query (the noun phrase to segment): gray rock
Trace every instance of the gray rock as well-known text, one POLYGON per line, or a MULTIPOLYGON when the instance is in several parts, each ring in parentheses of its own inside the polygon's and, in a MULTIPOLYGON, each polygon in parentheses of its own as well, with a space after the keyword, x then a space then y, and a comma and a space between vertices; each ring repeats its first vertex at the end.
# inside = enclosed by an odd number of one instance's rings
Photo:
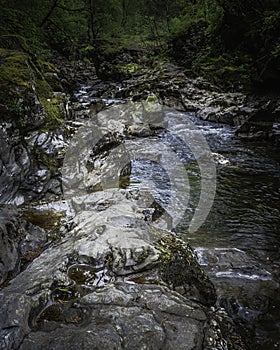
POLYGON ((215 319, 202 304, 211 304, 215 302, 215 292, 213 286, 201 269, 191 248, 173 234, 155 228, 144 221, 145 217, 140 210, 145 202, 141 195, 129 194, 123 190, 112 190, 76 199, 76 204, 72 203, 77 214, 74 219, 75 228, 59 241, 47 249, 10 283, 0 294, 0 311, 3 316, 0 320, 1 336, 1 349, 63 349, 67 348, 100 349, 107 347, 119 349, 183 349, 187 348, 206 349, 215 340, 219 344, 221 338, 225 345, 221 349, 227 349, 227 337, 211 330, 210 321, 215 319))
POLYGON ((19 218, 18 210, 14 207, 10 206, 3 206, 0 210, 0 285, 8 278, 18 273, 20 266, 20 258, 28 252, 37 248, 42 244, 46 242, 47 238, 46 232, 38 227, 32 225, 19 218))

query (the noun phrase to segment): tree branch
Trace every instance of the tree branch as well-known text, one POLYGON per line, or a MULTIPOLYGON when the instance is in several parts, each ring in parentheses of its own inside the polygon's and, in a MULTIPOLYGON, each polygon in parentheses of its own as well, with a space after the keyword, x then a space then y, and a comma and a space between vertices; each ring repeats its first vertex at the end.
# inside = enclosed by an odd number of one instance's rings
POLYGON ((43 27, 48 20, 49 18, 52 14, 54 10, 57 6, 59 0, 54 0, 54 1, 50 9, 44 18, 39 26, 40 28, 43 27))
POLYGON ((57 5, 56 7, 69 12, 81 12, 85 10, 86 9, 85 6, 81 8, 78 8, 74 9, 68 8, 62 5, 57 5))

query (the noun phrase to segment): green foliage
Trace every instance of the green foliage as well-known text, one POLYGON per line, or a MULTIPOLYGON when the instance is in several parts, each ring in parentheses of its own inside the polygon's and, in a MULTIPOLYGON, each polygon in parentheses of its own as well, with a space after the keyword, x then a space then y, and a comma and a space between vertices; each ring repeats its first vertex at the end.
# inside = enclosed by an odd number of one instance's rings
POLYGON ((83 59, 88 59, 93 53, 95 49, 92 45, 88 44, 90 45, 86 45, 86 46, 79 49, 79 57, 83 59))
POLYGON ((56 98, 46 99, 42 98, 40 101, 42 104, 45 110, 47 116, 46 123, 45 127, 43 128, 46 130, 50 130, 58 128, 63 122, 63 117, 61 109, 61 100, 56 98))
POLYGON ((19 118, 22 118, 24 110, 22 101, 19 99, 7 99, 6 101, 6 105, 11 112, 19 118))
POLYGON ((172 21, 171 41, 171 54, 176 61, 186 66, 198 75, 202 75, 213 82, 228 88, 241 85, 246 88, 253 86, 255 82, 261 83, 267 80, 274 80, 276 85, 280 78, 279 66, 280 62, 279 46, 280 42, 280 3, 273 0, 267 0, 262 2, 250 0, 246 1, 238 0, 198 0, 193 2, 188 1, 181 16, 174 17, 172 21))
POLYGON ((43 130, 48 130, 55 129, 60 126, 63 122, 62 113, 61 108, 62 98, 53 98, 53 92, 51 87, 45 79, 38 79, 36 83, 36 89, 40 102, 44 109, 46 114, 46 122, 43 130))
POLYGON ((129 63, 125 65, 118 65, 118 67, 117 68, 121 70, 123 72, 128 74, 132 74, 136 73, 139 69, 140 68, 138 64, 136 63, 131 63, 133 62, 129 63))
MULTIPOLYGON (((218 83, 219 79, 233 81, 235 75, 237 85, 248 79, 262 81, 274 75, 278 79, 280 52, 280 3, 276 0, 172 0, 60 0, 0 0, 0 36, 18 34, 26 39, 26 43, 8 40, 9 45, 13 45, 13 49, 29 54, 34 52, 39 59, 45 60, 54 50, 71 59, 92 60, 100 49, 109 58, 122 52, 123 47, 136 47, 154 52, 161 56, 166 55, 167 47, 171 57, 197 74, 201 74, 218 83), (106 50, 99 46, 100 39, 107 39, 106 50), (30 52, 25 48, 29 46, 30 52), (217 69, 217 75, 213 72, 217 69)), ((129 74, 134 74, 137 70, 134 66, 128 67, 129 62, 117 63, 129 74)), ((23 71, 19 75, 19 81, 26 81, 22 76, 23 71)), ((2 40, 2 47, 8 49, 2 40)))
MULTIPOLYGON (((45 45, 42 33, 37 26, 30 16, 18 9, 14 8, 7 8, 3 7, 5 8, 1 8, 0 15, 0 36, 8 35, 8 36, 16 34, 18 38, 18 36, 24 37, 26 41, 25 45, 29 47, 31 51, 36 52, 41 58, 45 58, 49 56, 50 52, 49 48, 45 45)), ((2 48, 6 46, 1 45, 2 48)))
POLYGON ((185 5, 182 16, 172 18, 172 23, 171 30, 172 36, 176 36, 180 35, 189 30, 190 27, 195 24, 202 21, 206 22, 207 24, 205 31, 208 35, 214 32, 220 27, 223 16, 223 10, 221 6, 214 0, 199 0, 193 4, 189 2, 185 5))
POLYGON ((243 86, 249 87, 248 85, 250 80, 248 74, 249 69, 248 65, 244 64, 240 64, 239 62, 229 55, 224 54, 217 57, 209 57, 201 56, 194 62, 193 66, 193 70, 207 79, 218 85, 221 85, 221 81, 224 88, 230 89, 234 89, 239 88, 243 86))

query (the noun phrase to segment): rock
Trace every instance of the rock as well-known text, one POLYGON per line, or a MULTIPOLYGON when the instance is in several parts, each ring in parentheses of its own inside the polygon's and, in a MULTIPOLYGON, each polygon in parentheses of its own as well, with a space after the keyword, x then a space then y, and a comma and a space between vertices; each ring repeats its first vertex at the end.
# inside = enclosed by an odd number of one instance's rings
MULTIPOLYGON (((267 118, 263 119, 262 123, 258 122, 258 127, 249 127, 248 122, 259 109, 263 110, 266 102, 262 101, 257 97, 249 97, 241 93, 218 92, 216 88, 208 82, 200 78, 191 79, 187 76, 188 72, 177 66, 165 62, 151 65, 151 69, 142 69, 141 65, 127 75, 120 76, 106 71, 110 77, 110 82, 103 82, 96 77, 94 70, 90 65, 81 64, 76 66, 68 64, 68 76, 70 75, 69 70, 74 71, 73 76, 73 80, 84 74, 85 91, 80 92, 85 93, 83 101, 79 92, 76 96, 81 102, 79 106, 74 107, 74 118, 87 118, 103 109, 106 106, 98 103, 109 98, 128 99, 135 101, 145 100, 154 95, 162 103, 181 111, 194 111, 200 119, 209 121, 239 126, 244 124, 237 133, 241 137, 249 139, 268 139, 277 141, 279 132, 278 129, 278 116, 275 117, 274 123, 266 124, 267 118), (114 79, 121 82, 113 82, 114 79), (250 132, 246 129, 252 128, 250 132)), ((118 65, 121 60, 122 54, 121 52, 115 63, 111 59, 108 63, 115 69, 119 69, 118 65)), ((126 56, 127 66, 131 65, 134 58, 126 56)), ((138 130, 136 134, 139 134, 141 127, 137 126, 138 130)), ((277 107, 273 108, 277 114, 277 107)), ((145 134, 150 133, 146 129, 145 134)), ((106 60, 106 54, 103 58, 106 60)))
POLYGON ((22 142, 22 138, 16 130, 12 137, 11 134, 14 130, 11 124, 5 123, 0 126, 1 161, 0 166, 0 203, 11 203, 22 204, 24 200, 23 196, 18 192, 22 181, 27 175, 30 169, 31 163, 26 145, 22 142))
MULTIPOLYGON (((218 300, 218 304, 226 309, 229 314, 233 317, 236 323, 236 327, 243 336, 251 342, 253 338, 254 344, 262 343, 264 336, 262 332, 255 332, 260 323, 265 324, 265 329, 269 332, 268 339, 268 348, 273 347, 278 338, 279 330, 279 325, 270 315, 278 312, 279 294, 279 285, 277 277, 275 277, 273 269, 269 264, 260 263, 259 258, 249 253, 239 249, 233 248, 196 248, 196 252, 200 263, 214 282, 219 296, 218 300)), ((254 347, 263 345, 254 345, 254 347)))
POLYGON ((16 230, 20 228, 16 226, 16 220, 13 218, 9 219, 10 215, 16 213, 12 211, 8 212, 5 208, 1 210, 1 226, 0 230, 1 230, 0 258, 1 262, 0 269, 0 285, 4 282, 8 276, 9 273, 12 274, 17 270, 19 262, 18 249, 18 244, 20 239, 20 235, 16 230))
POLYGON ((120 81, 128 79, 132 76, 141 75, 141 72, 146 68, 144 65, 148 60, 148 54, 147 50, 136 47, 124 47, 108 40, 95 40, 95 49, 92 55, 92 59, 96 68, 96 73, 98 77, 102 80, 109 81, 120 81))
POLYGON ((129 126, 127 131, 129 135, 141 137, 147 137, 153 135, 154 132, 150 129, 149 125, 141 124, 135 124, 130 126, 129 126))
POLYGON ((0 235, 1 239, 0 244, 0 285, 5 282, 6 279, 13 276, 19 272, 20 264, 20 258, 28 252, 37 248, 47 240, 46 232, 38 227, 32 225, 19 218, 19 214, 15 207, 11 207, 3 206, 0 211, 0 218, 1 222, 0 229, 0 235))
POLYGON ((113 349, 178 349, 207 347, 209 340, 201 337, 208 318, 203 308, 196 305, 163 287, 155 287, 151 285, 131 285, 124 283, 118 283, 114 285, 109 285, 82 298, 72 309, 80 311, 81 318, 77 318, 77 323, 71 326, 71 322, 63 322, 62 328, 55 327, 46 337, 46 331, 33 332, 28 335, 23 342, 20 349, 33 349, 35 344, 40 344, 39 349, 50 348, 63 349, 67 346, 71 349, 79 348, 92 349, 92 343, 100 350, 109 347, 113 349))
POLYGON ((0 48, 1 67, 0 82, 1 87, 0 98, 0 104, 4 105, 10 111, 9 115, 12 119, 13 126, 19 128, 22 134, 31 130, 35 130, 46 125, 50 127, 58 126, 61 122, 60 116, 63 112, 61 105, 63 98, 54 97, 53 92, 60 90, 60 85, 57 80, 57 74, 54 67, 44 62, 39 62, 34 54, 31 53, 23 38, 11 35, 9 36, 1 37, 0 48))
POLYGON ((0 161, 0 203, 5 204, 15 204, 19 205, 39 196, 42 197, 47 195, 49 198, 53 195, 57 195, 61 194, 61 180, 58 179, 59 175, 58 168, 62 163, 62 159, 67 143, 67 133, 60 130, 49 132, 37 132, 29 133, 25 136, 20 134, 19 130, 16 129, 10 124, 4 122, 0 128, 1 163, 0 161))
POLYGON ((1 89, 0 94, 0 109, 1 113, 0 120, 0 143, 1 149, 0 160, 0 203, 20 205, 34 198, 42 197, 47 193, 48 197, 61 193, 58 184, 52 180, 57 179, 57 170, 61 159, 62 150, 65 146, 65 138, 62 130, 55 130, 61 127, 64 117, 68 116, 66 95, 61 91, 62 87, 59 82, 57 72, 54 66, 47 62, 38 61, 36 57, 29 49, 23 38, 15 35, 0 36, 0 63, 1 67, 0 80, 1 89), (44 138, 45 132, 40 131, 43 127, 49 138, 40 144, 40 139, 44 138))
POLYGON ((267 102, 256 100, 256 108, 250 111, 247 115, 237 122, 239 126, 236 132, 237 135, 242 138, 248 140, 264 140, 279 143, 279 125, 280 117, 279 104, 278 100, 271 100, 267 102))
POLYGON ((137 208, 141 207, 141 197, 134 199, 123 191, 112 190, 110 193, 90 196, 74 208, 77 212, 75 219, 76 227, 59 242, 46 250, 36 259, 1 292, 1 314, 6 316, 1 319, 1 348, 40 349, 49 348, 58 349, 80 347, 92 349, 92 341, 100 348, 152 348, 156 349, 185 348, 208 349, 213 342, 226 349, 227 340, 216 322, 216 330, 210 325, 215 323, 216 316, 209 314, 206 307, 201 304, 213 304, 215 297, 213 286, 199 266, 192 250, 174 235, 154 228, 143 221, 144 217, 137 208), (194 285, 203 298, 197 299, 198 294, 192 291, 194 285), (176 273, 178 277, 174 279, 176 273))
POLYGON ((208 82, 201 78, 192 79, 188 78, 188 72, 179 67, 166 62, 153 64, 149 61, 150 69, 142 69, 139 53, 133 51, 132 55, 118 52, 113 60, 109 53, 106 57, 106 43, 101 43, 103 56, 98 57, 97 72, 102 71, 110 81, 105 83, 98 80, 92 67, 81 63, 77 65, 78 69, 73 66, 69 65, 68 69, 74 70, 73 79, 84 75, 84 83, 88 85, 89 92, 86 96, 87 103, 92 105, 87 112, 82 111, 75 116, 88 116, 101 110, 104 106, 99 107, 97 102, 89 102, 89 94, 93 98, 112 98, 129 99, 135 101, 145 100, 151 95, 155 95, 161 102, 178 110, 193 111, 203 120, 240 126, 237 132, 238 136, 248 139, 267 139, 278 143, 279 135, 279 117, 277 113, 277 101, 273 102, 276 108, 268 107, 267 114, 275 113, 273 119, 268 121, 267 116, 259 117, 259 110, 264 110, 269 98, 250 97, 240 93, 218 92, 216 88, 208 82), (125 62, 130 73, 126 75, 119 62, 125 62), (82 73, 82 66, 86 73, 82 73), (101 65, 107 68, 102 70, 101 65), (108 71, 106 64, 110 66, 108 71), (130 68, 135 65, 135 69, 130 68))
POLYGON ((143 71, 142 75, 132 76, 128 79, 122 80, 122 88, 114 92, 117 98, 126 98, 136 101, 146 100, 153 94, 164 104, 181 111, 196 111, 198 117, 205 120, 233 125, 237 117, 242 113, 246 113, 246 107, 242 108, 245 102, 246 96, 241 93, 227 93, 217 92, 213 86, 201 79, 191 79, 187 77, 180 67, 175 66, 168 63, 162 63, 147 71, 143 71))
POLYGON ((71 94, 77 91, 78 88, 83 84, 87 85, 94 79, 96 79, 96 70, 94 66, 81 61, 76 62, 72 62, 68 61, 64 58, 56 54, 50 58, 50 62, 56 67, 58 67, 58 71, 57 73, 63 88, 63 90, 71 94))

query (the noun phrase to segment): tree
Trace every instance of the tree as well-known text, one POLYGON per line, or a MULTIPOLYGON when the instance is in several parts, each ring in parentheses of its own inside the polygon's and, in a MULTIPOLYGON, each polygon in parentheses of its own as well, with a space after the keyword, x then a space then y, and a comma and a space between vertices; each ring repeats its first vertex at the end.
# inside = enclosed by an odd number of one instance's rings
POLYGON ((53 0, 53 2, 49 10, 45 16, 42 21, 39 25, 39 27, 43 27, 44 25, 48 20, 51 16, 57 6, 59 2, 59 0, 53 0))

